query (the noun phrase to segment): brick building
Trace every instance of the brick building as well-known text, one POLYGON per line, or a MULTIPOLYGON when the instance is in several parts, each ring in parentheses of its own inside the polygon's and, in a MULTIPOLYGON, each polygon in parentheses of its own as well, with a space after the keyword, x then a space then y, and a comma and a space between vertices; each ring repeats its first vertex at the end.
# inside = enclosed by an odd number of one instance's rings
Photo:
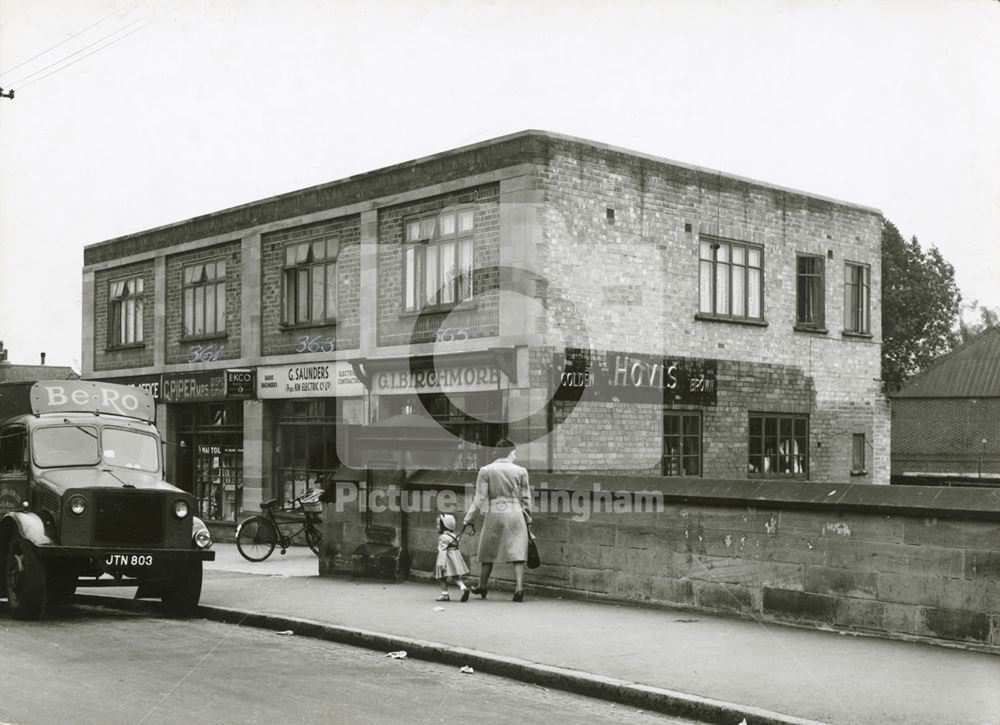
POLYGON ((891 452, 891 474, 893 484, 931 484, 1000 485, 1000 328, 991 327, 940 359, 927 370, 915 376, 891 397, 893 432, 891 452))
POLYGON ((229 522, 267 497, 286 498, 359 469, 400 469, 457 483, 471 483, 489 445, 503 432, 520 442, 519 461, 537 471, 725 479, 780 479, 884 484, 889 482, 889 416, 880 389, 880 213, 872 209, 548 132, 526 131, 89 246, 84 256, 84 377, 128 382, 152 389, 158 401, 158 424, 169 441, 166 466, 173 481, 196 493, 206 519, 229 522))

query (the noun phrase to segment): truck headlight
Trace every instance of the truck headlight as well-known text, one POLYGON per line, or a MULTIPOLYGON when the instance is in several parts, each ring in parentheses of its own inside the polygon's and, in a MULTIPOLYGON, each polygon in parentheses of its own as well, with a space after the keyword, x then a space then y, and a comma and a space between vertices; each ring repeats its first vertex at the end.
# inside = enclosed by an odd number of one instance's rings
POLYGON ((81 516, 86 511, 87 505, 86 499, 82 496, 77 495, 72 497, 69 502, 68 506, 71 513, 77 516, 81 516))
POLYGON ((180 500, 175 502, 173 506, 173 511, 175 516, 179 519, 183 519, 187 517, 189 513, 189 509, 188 504, 184 501, 180 500))

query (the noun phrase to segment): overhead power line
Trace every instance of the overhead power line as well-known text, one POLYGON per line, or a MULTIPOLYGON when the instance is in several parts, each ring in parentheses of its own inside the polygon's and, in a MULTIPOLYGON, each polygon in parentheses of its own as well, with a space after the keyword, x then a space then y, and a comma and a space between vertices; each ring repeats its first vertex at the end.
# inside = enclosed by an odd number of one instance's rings
POLYGON ((65 69, 147 27, 169 13, 190 2, 192 0, 184 0, 180 2, 154 10, 79 49, 48 65, 23 77, 18 81, 10 84, 22 89, 28 87, 65 69), (138 24, 143 23, 123 34, 125 30, 138 24), (151 18, 147 22, 142 23, 146 18, 151 18), (76 56, 80 56, 69 62, 68 61, 76 56), (52 68, 49 73, 44 72, 52 68), (84 52, 92 48, 89 52, 84 52))
POLYGON ((146 2, 148 0, 135 0, 123 8, 116 10, 91 24, 25 60, 9 68, 0 71, 0 77, 29 63, 45 55, 68 42, 109 19, 114 16, 129 12, 133 6, 146 2))

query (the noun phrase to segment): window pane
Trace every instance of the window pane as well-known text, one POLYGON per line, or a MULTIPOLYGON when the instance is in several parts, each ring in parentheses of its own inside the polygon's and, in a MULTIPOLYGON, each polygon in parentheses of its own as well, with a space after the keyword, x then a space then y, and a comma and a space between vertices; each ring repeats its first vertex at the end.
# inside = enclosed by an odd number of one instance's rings
POLYGON ((316 262, 325 260, 326 243, 322 241, 312 242, 312 261, 316 262))
POLYGON ((758 319, 762 317, 761 290, 761 271, 758 269, 749 269, 748 274, 747 317, 758 319))
POLYGON ((714 258, 712 247, 711 243, 707 241, 701 241, 699 246, 700 252, 700 258, 704 260, 713 260, 714 258))
POLYGON ((430 239, 433 235, 435 220, 432 216, 421 220, 420 223, 420 239, 430 239))
POLYGON ((194 325, 194 289, 189 288, 184 290, 184 324, 183 335, 188 336, 193 335, 194 325))
POLYGON ((339 254, 339 240, 334 239, 326 241, 326 259, 329 261, 335 261, 339 254))
POLYGON ((296 261, 296 248, 293 246, 288 246, 285 251, 285 266, 287 267, 295 265, 296 261))
POLYGON ((748 249, 748 266, 758 268, 761 266, 761 254, 759 249, 753 248, 752 247, 748 249))
POLYGON ((296 264, 303 264, 308 262, 310 245, 307 242, 296 246, 296 264))
POLYGON ((325 274, 325 265, 313 265, 310 270, 311 272, 311 312, 309 319, 316 321, 324 319, 325 286, 324 282, 325 274))
POLYGON ((226 262, 223 260, 221 260, 216 263, 216 278, 220 279, 224 278, 226 273, 226 262))
POLYGON ((743 265, 745 262, 745 248, 741 246, 733 246, 732 251, 732 260, 733 264, 739 265, 743 265))
POLYGON ((186 285, 191 284, 193 280, 193 267, 189 267, 184 269, 183 274, 183 284, 186 285))
POLYGON ((134 280, 134 294, 142 294, 144 290, 144 282, 143 278, 139 277, 134 280))
POLYGON ((143 303, 141 299, 134 300, 135 312, 135 324, 134 329, 135 331, 133 339, 134 342, 141 342, 143 339, 143 303))
POLYGON ((331 319, 336 317, 337 311, 337 289, 336 264, 327 264, 326 269, 326 318, 331 319))
POLYGON ((293 270, 290 270, 285 273, 285 278, 283 316, 283 322, 290 324, 295 322, 295 301, 297 297, 296 286, 297 273, 293 270))
POLYGON ((406 230, 406 241, 416 241, 420 239, 420 221, 412 221, 407 223, 406 230))
POLYGON ((709 313, 713 312, 713 303, 714 294, 712 282, 713 278, 712 265, 711 261, 702 261, 700 264, 700 286, 699 309, 702 312, 709 313))
POLYGON ((458 300, 472 299, 473 295, 473 243, 472 239, 466 239, 459 242, 459 258, 458 265, 461 278, 458 287, 458 300))
POLYGON ((411 247, 406 250, 404 260, 404 301, 405 309, 411 310, 416 308, 415 290, 416 286, 415 281, 415 248, 411 247))
POLYGON ((132 333, 133 328, 134 330, 135 315, 134 316, 135 309, 133 301, 128 301, 124 303, 125 307, 125 320, 123 340, 127 343, 135 342, 132 333))
POLYGON ((458 217, 458 228, 459 232, 464 232, 472 230, 474 217, 473 211, 470 209, 461 211, 460 210, 458 217))
POLYGON ((715 294, 715 309, 718 314, 730 314, 729 295, 729 266, 721 263, 716 263, 715 294))
POLYGON ((728 263, 729 259, 730 248, 728 244, 718 244, 716 251, 715 249, 716 259, 717 262, 724 262, 728 263))
POLYGON ((456 218, 454 213, 448 213, 440 216, 439 221, 439 235, 449 235, 455 233, 456 226, 456 218))
POLYGON ((215 278, 215 263, 209 263, 201 267, 202 271, 201 277, 201 281, 213 281, 215 278))
POLYGON ((294 318, 294 322, 301 322, 309 319, 308 316, 310 297, 309 296, 309 269, 301 269, 296 271, 296 291, 297 295, 294 318))
POLYGON ((425 277, 426 281, 425 292, 425 297, 429 305, 437 304, 438 272, 438 247, 433 245, 427 247, 425 251, 425 277))
POLYGON ((225 290, 225 284, 219 283, 216 287, 216 323, 215 332, 224 332, 226 328, 225 319, 226 313, 225 290))
POLYGON ((746 315, 745 304, 745 277, 746 267, 734 267, 732 281, 732 315, 742 317, 746 315))
POLYGON ((214 295, 206 294, 210 288, 204 285, 197 287, 195 297, 198 310, 195 323, 196 329, 196 334, 203 334, 211 330, 206 330, 206 320, 214 320, 215 315, 214 302, 214 295))
POLYGON ((447 242, 440 245, 441 279, 441 304, 449 304, 454 302, 455 294, 455 286, 458 273, 455 257, 455 246, 454 242, 447 242))

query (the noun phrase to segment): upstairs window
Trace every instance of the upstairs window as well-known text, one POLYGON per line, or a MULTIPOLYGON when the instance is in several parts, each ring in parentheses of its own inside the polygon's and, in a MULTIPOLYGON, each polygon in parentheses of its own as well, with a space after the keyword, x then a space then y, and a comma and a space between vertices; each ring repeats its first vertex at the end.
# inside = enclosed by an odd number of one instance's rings
POLYGON ((457 208, 436 214, 407 218, 404 223, 403 282, 403 310, 418 311, 428 307, 451 307, 472 297, 474 211, 470 208, 457 208))
POLYGON ((807 255, 799 255, 797 259, 797 304, 796 327, 800 328, 820 330, 824 329, 824 261, 822 257, 807 255))
POLYGON ((282 324, 292 326, 331 323, 336 321, 337 309, 337 259, 340 249, 338 240, 323 240, 292 244, 285 248, 283 279, 283 293, 282 324))
POLYGON ((755 245, 703 238, 700 243, 700 281, 699 312, 703 315, 724 319, 763 321, 763 248, 755 245))
POLYGON ((143 340, 143 298, 144 286, 142 277, 138 276, 109 282, 109 347, 115 347, 140 344, 143 340))
POLYGON ((870 334, 870 266, 852 263, 847 263, 845 269, 845 332, 857 334, 870 334))
POLYGON ((221 260, 184 267, 183 273, 183 313, 184 325, 183 334, 185 338, 224 334, 226 329, 226 262, 221 260))

